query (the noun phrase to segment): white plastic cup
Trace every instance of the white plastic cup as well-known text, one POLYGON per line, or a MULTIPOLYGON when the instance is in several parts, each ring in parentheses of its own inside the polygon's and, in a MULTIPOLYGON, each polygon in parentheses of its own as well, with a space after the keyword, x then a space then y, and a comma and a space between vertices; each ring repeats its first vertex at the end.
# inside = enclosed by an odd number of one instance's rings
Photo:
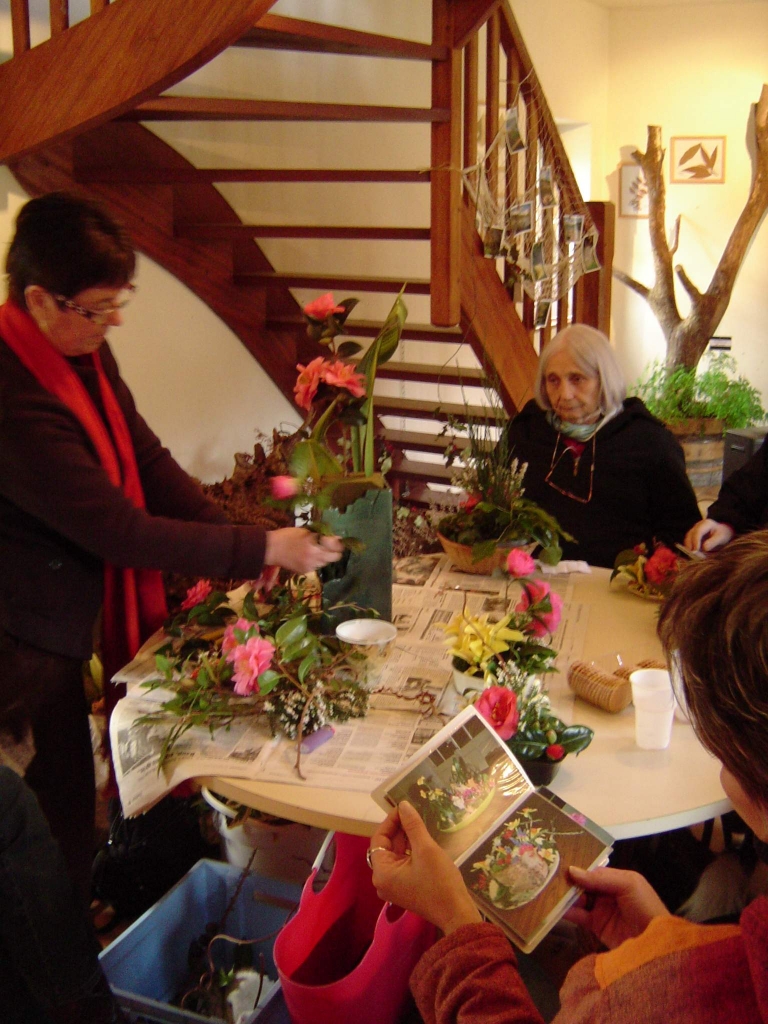
POLYGON ((676 704, 669 674, 666 670, 654 669, 640 669, 629 675, 635 712, 635 738, 637 746, 643 749, 665 749, 669 745, 676 704))

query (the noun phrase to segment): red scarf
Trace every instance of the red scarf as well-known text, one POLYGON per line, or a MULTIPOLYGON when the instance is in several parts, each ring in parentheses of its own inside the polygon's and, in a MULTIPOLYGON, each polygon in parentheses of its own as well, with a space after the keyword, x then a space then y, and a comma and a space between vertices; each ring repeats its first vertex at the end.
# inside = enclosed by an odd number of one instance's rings
MULTIPOLYGON (((102 367, 98 351, 89 355, 97 372, 101 399, 106 417, 106 424, 81 380, 63 355, 54 348, 29 314, 8 300, 0 309, 0 336, 42 387, 60 400, 78 420, 87 434, 110 481, 138 508, 146 507, 131 437, 122 411, 102 367)), ((109 713, 119 695, 110 678, 133 657, 144 640, 159 627, 167 616, 161 573, 155 570, 124 568, 105 563, 102 647, 104 677, 107 682, 106 702, 109 713)))

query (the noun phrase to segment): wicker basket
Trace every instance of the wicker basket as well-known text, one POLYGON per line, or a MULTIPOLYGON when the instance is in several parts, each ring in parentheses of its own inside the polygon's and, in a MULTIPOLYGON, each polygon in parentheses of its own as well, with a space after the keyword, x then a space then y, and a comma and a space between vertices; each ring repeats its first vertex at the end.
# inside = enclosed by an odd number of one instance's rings
MULTIPOLYGON (((512 544, 497 547, 492 555, 477 561, 472 561, 472 547, 451 541, 439 533, 437 535, 443 549, 457 569, 463 572, 474 574, 491 575, 495 569, 504 569, 512 544)), ((520 549, 530 553, 537 547, 536 541, 525 545, 517 545, 520 549)))

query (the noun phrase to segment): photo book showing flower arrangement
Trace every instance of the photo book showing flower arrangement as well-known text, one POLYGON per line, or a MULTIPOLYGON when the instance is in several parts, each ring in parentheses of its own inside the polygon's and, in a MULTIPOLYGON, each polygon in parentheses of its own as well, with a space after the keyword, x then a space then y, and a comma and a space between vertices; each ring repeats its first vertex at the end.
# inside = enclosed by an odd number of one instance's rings
POLYGON ((535 790, 522 767, 492 727, 470 705, 421 748, 402 769, 372 792, 373 799, 388 812, 406 798, 421 814, 432 837, 458 865, 468 889, 484 916, 500 925, 511 940, 524 952, 532 951, 579 896, 580 890, 568 879, 568 867, 575 866, 587 870, 605 863, 612 849, 613 837, 546 788, 535 790))

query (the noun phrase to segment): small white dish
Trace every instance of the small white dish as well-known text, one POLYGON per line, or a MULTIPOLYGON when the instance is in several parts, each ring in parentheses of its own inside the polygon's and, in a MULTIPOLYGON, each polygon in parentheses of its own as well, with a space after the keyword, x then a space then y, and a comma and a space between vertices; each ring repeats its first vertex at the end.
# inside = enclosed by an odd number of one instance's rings
POLYGON ((381 647, 393 641, 397 635, 397 629, 392 623, 381 619, 365 618, 351 619, 339 624, 336 629, 336 636, 344 642, 360 646, 376 646, 381 647))

